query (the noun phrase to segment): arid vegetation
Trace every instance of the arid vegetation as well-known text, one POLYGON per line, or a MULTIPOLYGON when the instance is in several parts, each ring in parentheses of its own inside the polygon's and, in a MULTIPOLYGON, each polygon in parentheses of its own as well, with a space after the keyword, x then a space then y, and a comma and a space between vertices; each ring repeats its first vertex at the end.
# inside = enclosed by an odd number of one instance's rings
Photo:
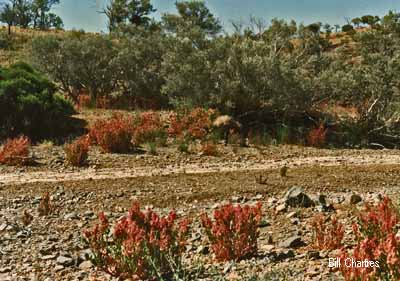
POLYGON ((392 148, 398 146, 396 106, 398 99, 394 86, 398 80, 396 69, 396 48, 398 15, 392 12, 372 24, 364 24, 367 28, 351 33, 332 33, 331 27, 318 24, 305 26, 274 19, 270 25, 257 30, 251 25, 228 35, 220 33, 218 22, 203 4, 188 5, 183 2, 177 7, 180 14, 176 16, 165 15, 161 22, 150 22, 146 24, 132 25, 124 21, 114 26, 109 35, 96 35, 80 33, 72 33, 62 37, 57 35, 41 36, 33 41, 31 57, 34 65, 52 77, 73 102, 88 100, 85 104, 111 108, 181 109, 187 107, 213 108, 224 114, 230 115, 243 125, 243 134, 268 134, 269 138, 320 146, 373 147, 378 145, 392 148), (190 21, 185 18, 184 10, 201 11, 209 17, 190 21), (335 113, 335 108, 343 108, 341 114, 335 113), (339 44, 332 43, 339 40, 339 44))
POLYGON ((89 280, 334 280, 400 280, 400 243, 398 200, 400 125, 400 44, 400 14, 391 11, 382 17, 367 15, 352 19, 342 27, 319 23, 306 25, 274 18, 269 24, 252 16, 248 25, 233 22, 234 32, 227 32, 203 1, 176 1, 176 13, 164 13, 158 20, 154 17, 155 9, 150 0, 111 0, 103 11, 108 20, 108 33, 96 34, 80 30, 62 31, 62 19, 49 11, 61 1, 11 0, 0 9, 0 21, 8 25, 0 34, 0 280, 11 280, 89 280), (331 259, 374 262, 380 267, 327 267, 331 259))

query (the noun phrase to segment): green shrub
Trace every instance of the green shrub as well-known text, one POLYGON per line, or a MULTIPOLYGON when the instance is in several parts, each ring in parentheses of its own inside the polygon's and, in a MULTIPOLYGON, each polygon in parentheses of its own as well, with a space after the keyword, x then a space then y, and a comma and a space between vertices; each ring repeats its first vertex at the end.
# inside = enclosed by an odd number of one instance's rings
POLYGON ((76 94, 78 89, 86 89, 93 100, 111 94, 115 89, 116 84, 115 77, 116 73, 112 60, 115 55, 115 50, 112 42, 107 36, 88 35, 81 38, 73 36, 61 39, 54 36, 47 36, 35 39, 32 43, 32 61, 38 68, 47 74, 59 84, 61 89, 66 92, 76 101, 77 97, 76 94))
POLYGON ((342 28, 342 32, 350 33, 354 31, 354 27, 351 25, 349 24, 345 24, 347 25, 343 25, 342 28))
POLYGON ((157 144, 154 142, 149 142, 145 144, 147 148, 148 153, 151 155, 157 155, 157 144))
POLYGON ((189 151, 189 146, 188 142, 184 140, 180 140, 179 142, 178 140, 178 147, 177 147, 179 152, 186 153, 190 152, 189 151))
POLYGON ((164 83, 164 79, 161 74, 161 66, 163 61, 163 57, 165 52, 166 40, 159 32, 152 32, 137 26, 133 26, 125 29, 124 37, 120 39, 120 43, 117 47, 117 53, 114 59, 119 82, 123 87, 119 90, 122 94, 118 101, 118 105, 124 108, 128 107, 133 108, 154 109, 165 108, 168 104, 168 98, 161 93, 161 88, 164 83))
POLYGON ((262 129, 260 130, 252 130, 250 133, 249 138, 249 142, 254 145, 258 146, 259 145, 263 146, 271 144, 272 140, 270 133, 266 129, 262 129))
POLYGON ((113 105, 119 108, 162 108, 168 104, 167 98, 161 94, 161 87, 164 80, 161 76, 160 71, 163 53, 164 43, 163 37, 158 34, 153 34, 132 27, 132 30, 127 30, 125 35, 115 40, 105 35, 93 35, 81 33, 74 31, 70 36, 61 38, 51 35, 33 39, 31 56, 34 64, 58 83, 63 91, 67 92, 71 98, 78 102, 78 94, 80 89, 85 89, 94 101, 100 98, 113 98, 113 105))
POLYGON ((284 124, 282 124, 278 126, 276 130, 276 138, 277 144, 287 144, 289 141, 289 127, 284 124))
POLYGON ((65 131, 65 120, 74 113, 73 106, 61 96, 56 94, 56 88, 54 84, 27 64, 25 63, 18 63, 6 68, 0 68, 0 137, 13 136, 23 134, 34 140, 42 138, 57 137, 65 131))

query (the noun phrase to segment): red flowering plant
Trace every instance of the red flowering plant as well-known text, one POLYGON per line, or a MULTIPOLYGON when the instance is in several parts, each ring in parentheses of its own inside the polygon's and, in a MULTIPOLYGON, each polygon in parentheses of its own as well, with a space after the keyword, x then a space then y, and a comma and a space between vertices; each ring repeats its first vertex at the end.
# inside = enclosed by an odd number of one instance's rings
POLYGON ((91 98, 89 94, 79 94, 77 98, 77 106, 79 110, 89 107, 91 103, 91 98))
POLYGON ((347 259, 352 259, 352 261, 371 261, 375 263, 373 266, 349 267, 342 263, 341 271, 346 280, 400 280, 400 237, 397 236, 399 217, 398 211, 389 198, 385 197, 383 201, 376 206, 367 205, 365 211, 358 215, 358 223, 353 225, 353 232, 358 242, 353 251, 352 255, 343 250, 340 258, 344 261, 347 259))
POLYGON ((111 118, 98 120, 89 130, 89 134, 91 142, 100 146, 104 153, 126 153, 132 150, 133 146, 132 142, 131 142, 134 131, 134 125, 133 118, 130 116, 119 114, 114 114, 111 118))
POLYGON ((109 222, 103 213, 100 214, 100 224, 95 225, 93 229, 84 232, 84 236, 91 248, 93 253, 92 261, 97 267, 113 276, 121 278, 131 278, 135 280, 158 280, 170 276, 173 272, 174 266, 181 264, 181 259, 184 252, 189 231, 189 221, 186 219, 177 222, 177 216, 174 211, 170 212, 168 216, 161 217, 149 208, 145 213, 140 210, 140 206, 138 202, 134 202, 127 216, 117 222, 112 231, 109 222))
POLYGON ((327 131, 328 131, 322 123, 319 127, 312 129, 309 133, 307 137, 307 142, 310 146, 317 147, 321 147, 325 145, 326 143, 327 131))
POLYGON ((314 218, 312 222, 312 226, 314 230, 314 245, 317 249, 324 250, 332 250, 340 248, 342 245, 342 241, 344 237, 344 226, 340 223, 336 217, 327 220, 325 216, 319 215, 314 218))
POLYGON ((49 215, 55 211, 56 209, 52 202, 51 201, 50 193, 48 192, 47 192, 42 195, 39 206, 38 207, 38 212, 40 216, 45 216, 49 215))
POLYGON ((256 206, 252 207, 248 205, 243 206, 228 204, 221 207, 214 212, 214 222, 209 218, 207 214, 203 214, 201 217, 202 224, 212 245, 212 249, 215 254, 218 261, 239 260, 249 258, 257 255, 258 248, 257 241, 259 234, 258 226, 262 217, 262 204, 258 203, 256 206))
POLYGON ((89 149, 90 141, 88 136, 84 136, 79 138, 73 142, 65 145, 64 150, 66 155, 66 159, 69 164, 76 167, 80 167, 84 166, 87 162, 89 149))
POLYGON ((29 157, 29 152, 31 143, 28 137, 24 136, 20 136, 20 137, 12 139, 8 139, 0 149, 0 164, 13 165, 24 165, 28 164, 32 161, 29 157))
POLYGON ((149 112, 144 112, 138 115, 134 122, 135 126, 135 130, 133 135, 132 142, 136 145, 147 143, 156 143, 164 145, 166 141, 167 135, 166 129, 165 129, 159 113, 151 111, 147 111, 149 112))
POLYGON ((201 146, 200 150, 202 154, 202 155, 209 156, 217 156, 219 152, 217 147, 214 143, 210 142, 204 142, 201 146))
POLYGON ((207 110, 202 108, 196 108, 189 112, 185 112, 182 114, 177 114, 175 113, 170 116, 170 126, 168 132, 170 135, 182 140, 204 140, 210 132, 212 125, 212 121, 216 114, 216 111, 211 109, 207 110))

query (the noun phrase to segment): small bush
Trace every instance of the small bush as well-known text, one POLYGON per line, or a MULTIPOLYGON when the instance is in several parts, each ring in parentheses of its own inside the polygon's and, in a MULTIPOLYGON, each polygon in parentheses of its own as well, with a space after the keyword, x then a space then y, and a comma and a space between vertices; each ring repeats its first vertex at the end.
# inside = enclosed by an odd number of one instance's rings
POLYGON ((279 173, 282 178, 286 178, 287 177, 287 173, 289 168, 285 165, 284 166, 280 168, 279 173))
POLYGON ((13 165, 25 165, 32 161, 29 157, 30 141, 26 136, 22 136, 14 139, 8 139, 0 150, 0 164, 13 165))
MULTIPOLYGON (((369 128, 372 122, 364 122, 357 120, 345 119, 340 122, 338 126, 338 130, 340 134, 334 141, 340 145, 346 147, 365 147, 367 143, 374 142, 369 133, 370 128, 369 128)), ((378 143, 383 143, 383 137, 378 143)))
POLYGON ((234 206, 230 204, 221 207, 214 212, 214 221, 213 223, 206 213, 201 216, 202 224, 212 245, 212 249, 215 254, 218 261, 240 260, 252 257, 257 255, 258 248, 257 241, 259 234, 258 225, 262 217, 262 204, 260 202, 254 207, 246 205, 242 207, 241 205, 234 206))
POLYGON ((21 219, 24 226, 27 226, 31 224, 33 220, 33 216, 26 210, 24 210, 22 215, 22 219, 21 219))
POLYGON ((64 150, 66 155, 66 159, 69 164, 73 166, 80 167, 86 165, 88 157, 89 147, 90 143, 89 138, 88 136, 83 136, 74 141, 73 143, 65 145, 65 146, 64 150))
POLYGON ((200 151, 202 155, 209 156, 217 156, 219 152, 218 153, 218 149, 216 145, 210 142, 206 142, 201 145, 201 147, 200 151))
POLYGON ((359 214, 357 224, 353 224, 353 232, 358 243, 350 254, 344 250, 341 256, 342 260, 350 258, 360 262, 365 260, 379 262, 379 267, 363 266, 365 267, 348 267, 343 264, 340 269, 346 281, 347 280, 400 280, 400 239, 397 234, 399 219, 399 215, 395 206, 391 202, 387 197, 376 206, 367 205, 365 211, 359 214))
POLYGON ((178 147, 177 147, 179 152, 184 153, 189 153, 189 145, 187 141, 183 140, 182 140, 178 142, 178 147))
POLYGON ((111 98, 109 97, 103 96, 100 96, 96 97, 96 108, 107 109, 111 108, 111 98))
POLYGON ((272 140, 271 136, 270 135, 267 130, 261 130, 257 131, 251 131, 249 137, 249 143, 250 143, 257 146, 263 146, 271 144, 272 140))
POLYGON ((51 201, 49 192, 47 192, 42 195, 42 197, 40 203, 38 207, 38 211, 40 216, 46 216, 52 213, 55 209, 51 201))
POLYGON ((74 112, 73 106, 61 96, 56 94, 56 86, 41 74, 35 71, 28 65, 24 63, 20 63, 12 65, 8 68, 0 68, 0 137, 13 136, 24 134, 34 141, 45 138, 57 138, 64 135, 69 128, 70 124, 66 121, 74 112))
POLYGON ((183 139, 184 138, 185 124, 180 120, 184 118, 178 115, 178 114, 174 112, 169 117, 170 127, 169 125, 168 132, 170 136, 183 139))
POLYGON ((317 147, 321 147, 325 145, 326 143, 327 130, 322 123, 318 128, 315 128, 310 131, 307 137, 307 142, 310 146, 317 147))
POLYGON ((176 114, 172 114, 170 118, 170 123, 169 134, 180 139, 195 140, 203 140, 207 137, 210 132, 212 128, 212 121, 216 113, 214 110, 206 110, 202 108, 196 108, 189 112, 180 115, 176 114))
POLYGON ((134 125, 133 118, 129 116, 125 116, 121 114, 114 114, 111 118, 107 119, 99 120, 90 128, 89 135, 92 143, 99 145, 104 153, 125 153, 130 152, 133 148, 132 137, 134 133, 134 125))
POLYGON ((42 150, 49 150, 53 148, 54 146, 54 142, 50 140, 45 140, 41 142, 42 143, 37 144, 38 148, 40 148, 42 150))
POLYGON ((157 155, 157 144, 153 142, 148 142, 150 143, 146 143, 147 150, 149 154, 153 155, 157 155))
POLYGON ((132 141, 136 145, 147 143, 152 143, 156 144, 165 145, 167 137, 167 133, 161 120, 160 114, 155 112, 149 111, 150 112, 145 112, 141 114, 136 118, 135 123, 135 129, 132 141))
POLYGON ((77 98, 77 107, 80 109, 86 108, 90 106, 91 104, 91 99, 90 95, 86 94, 79 94, 77 98))
POLYGON ((276 130, 276 140, 277 144, 288 144, 290 139, 290 132, 289 127, 283 124, 282 124, 278 126, 276 130))
POLYGON ((127 216, 118 221, 114 227, 112 234, 110 225, 104 214, 100 213, 100 223, 91 230, 84 231, 84 237, 89 244, 93 253, 92 261, 97 267, 113 276, 118 277, 122 279, 131 278, 135 280, 162 280, 169 277, 173 272, 175 265, 181 264, 181 257, 185 249, 187 236, 189 231, 189 224, 188 220, 183 220, 178 223, 176 214, 173 210, 167 217, 161 217, 149 209, 145 212, 140 211, 140 206, 138 202, 134 202, 127 216), (112 239, 108 239, 111 235, 112 239))
POLYGON ((345 24, 347 25, 343 25, 342 28, 342 32, 349 33, 355 32, 354 31, 354 27, 350 24, 345 24))
POLYGON ((340 248, 342 245, 342 241, 344 237, 344 227, 335 216, 332 220, 328 220, 322 215, 317 215, 312 222, 312 224, 314 231, 314 245, 317 249, 324 250, 332 250, 340 248))

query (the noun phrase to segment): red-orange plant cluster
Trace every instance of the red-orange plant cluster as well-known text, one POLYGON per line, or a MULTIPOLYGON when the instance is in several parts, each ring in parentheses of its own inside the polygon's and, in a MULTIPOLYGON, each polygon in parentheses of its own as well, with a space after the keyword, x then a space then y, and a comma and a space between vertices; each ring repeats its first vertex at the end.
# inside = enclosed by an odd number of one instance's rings
POLYGON ((50 194, 51 193, 47 192, 43 194, 38 207, 38 211, 40 216, 46 216, 51 214, 55 209, 55 208, 51 202, 50 194))
POLYGON ((262 216, 262 204, 258 203, 256 206, 252 207, 248 205, 242 206, 229 204, 221 207, 214 212, 214 222, 205 214, 201 215, 202 224, 212 245, 212 249, 218 261, 239 260, 255 256, 257 255, 258 248, 257 241, 259 235, 258 226, 262 216))
POLYGON ((178 264, 185 249, 187 237, 189 232, 189 221, 185 219, 177 222, 177 214, 173 211, 166 217, 161 217, 153 211, 149 209, 145 212, 140 211, 140 206, 138 202, 134 202, 127 216, 117 222, 112 233, 110 233, 110 225, 107 219, 103 213, 100 214, 100 223, 91 230, 84 231, 84 235, 92 250, 94 256, 93 261, 97 267, 113 276, 124 279, 129 278, 136 280, 155 280, 156 277, 167 278, 172 272, 173 263, 178 264), (112 240, 108 239, 111 234, 112 240))
POLYGON ((310 146, 317 147, 321 147, 325 145, 326 143, 327 130, 323 124, 322 123, 319 127, 312 129, 309 133, 307 137, 307 142, 310 146))
POLYGON ((90 95, 86 94, 79 94, 77 98, 77 105, 78 109, 82 109, 90 106, 91 102, 91 98, 90 95))
POLYGON ((130 151, 133 147, 132 140, 131 142, 134 131, 134 122, 133 118, 129 116, 125 116, 121 114, 114 114, 111 118, 107 119, 98 120, 90 129, 89 134, 91 142, 100 146, 103 152, 110 153, 126 153, 130 151))
POLYGON ((96 98, 96 108, 106 109, 111 108, 111 98, 109 97, 104 96, 100 96, 96 98))
POLYGON ((342 245, 342 241, 344 237, 344 226, 340 223, 336 217, 332 218, 328 223, 323 215, 319 215, 312 220, 312 224, 314 231, 314 243, 315 247, 321 250, 330 250, 339 249, 342 245))
POLYGON ((164 125, 162 121, 159 113, 151 111, 142 113, 136 118, 135 123, 135 129, 134 134, 132 140, 135 145, 138 145, 146 143, 154 143, 162 139, 166 138, 166 130, 164 129, 164 125))
POLYGON ((74 141, 73 143, 65 145, 64 152, 65 150, 66 158, 67 162, 72 166, 81 167, 85 165, 87 161, 90 143, 89 137, 87 136, 83 136, 74 141))
POLYGON ((216 145, 210 142, 206 142, 201 145, 201 153, 206 156, 217 156, 218 154, 218 150, 216 145))
POLYGON ((197 108, 186 114, 180 115, 174 113, 170 118, 170 127, 168 131, 170 135, 183 139, 196 140, 204 140, 210 131, 212 126, 212 120, 216 113, 215 110, 210 109, 206 110, 202 108, 197 108))
POLYGON ((13 139, 8 139, 4 144, 0 150, 0 164, 11 165, 24 165, 30 160, 28 159, 30 146, 31 145, 30 140, 25 136, 21 136, 13 139))
POLYGON ((399 216, 398 211, 388 198, 383 198, 385 199, 376 206, 371 206, 367 205, 366 210, 358 216, 358 224, 353 224, 353 231, 358 242, 351 255, 347 252, 343 250, 341 257, 342 262, 348 259, 353 259, 353 261, 371 261, 375 262, 375 266, 347 267, 343 262, 340 269, 346 280, 400 280, 400 237, 396 235, 398 230, 399 216), (378 262, 379 267, 376 266, 378 262))

